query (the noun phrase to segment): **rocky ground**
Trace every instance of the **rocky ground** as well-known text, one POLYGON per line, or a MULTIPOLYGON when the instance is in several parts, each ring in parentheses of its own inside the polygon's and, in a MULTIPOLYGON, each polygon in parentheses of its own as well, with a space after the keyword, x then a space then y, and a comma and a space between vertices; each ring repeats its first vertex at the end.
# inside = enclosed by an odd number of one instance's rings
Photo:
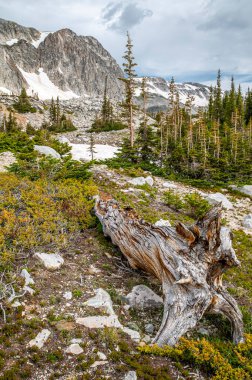
MULTIPOLYGON (((138 355, 137 347, 151 342, 161 322, 162 310, 161 288, 156 279, 142 272, 132 270, 117 248, 97 228, 86 231, 75 240, 70 249, 48 255, 41 253, 35 253, 27 259, 25 267, 29 272, 23 271, 23 282, 25 295, 12 301, 12 323, 2 329, 1 344, 5 345, 5 359, 10 368, 13 363, 18 363, 22 368, 23 378, 30 378, 38 380, 50 380, 58 378, 63 380, 94 379, 129 380, 140 379, 205 379, 204 375, 193 368, 169 359, 151 356, 138 355)), ((179 220, 189 223, 192 219, 170 209, 162 200, 163 193, 169 189, 173 189, 182 197, 186 194, 198 191, 203 197, 210 197, 213 192, 202 192, 190 186, 150 176, 147 172, 141 174, 110 169, 103 165, 96 166, 92 169, 95 182, 101 191, 112 194, 122 205, 133 205, 139 214, 151 222, 168 223, 173 225, 179 220)), ((237 196, 223 189, 223 216, 226 224, 233 229, 242 229, 248 234, 252 234, 252 229, 243 227, 243 218, 252 211, 251 197, 237 196)), ((207 335, 218 336, 218 327, 205 318, 193 331, 188 332, 188 338, 207 335)), ((13 379, 17 377, 5 377, 2 379, 13 379)))

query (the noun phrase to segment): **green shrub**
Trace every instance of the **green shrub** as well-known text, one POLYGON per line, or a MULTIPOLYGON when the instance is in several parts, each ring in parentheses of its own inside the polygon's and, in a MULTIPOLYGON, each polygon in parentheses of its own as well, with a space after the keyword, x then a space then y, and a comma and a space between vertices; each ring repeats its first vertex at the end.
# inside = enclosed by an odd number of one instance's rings
POLYGON ((180 196, 177 194, 176 194, 174 190, 169 190, 165 192, 164 192, 163 196, 163 200, 165 204, 172 208, 176 210, 179 210, 183 208, 184 207, 184 203, 180 196))
POLYGON ((211 209, 211 206, 208 201, 204 199, 201 195, 196 192, 193 193, 189 194, 187 194, 184 198, 184 207, 189 215, 196 218, 200 218, 204 217, 207 212, 211 209))
POLYGON ((102 119, 98 119, 92 124, 91 129, 88 130, 88 132, 96 132, 94 133, 113 131, 122 130, 128 127, 120 121, 111 120, 109 121, 103 121, 102 119))

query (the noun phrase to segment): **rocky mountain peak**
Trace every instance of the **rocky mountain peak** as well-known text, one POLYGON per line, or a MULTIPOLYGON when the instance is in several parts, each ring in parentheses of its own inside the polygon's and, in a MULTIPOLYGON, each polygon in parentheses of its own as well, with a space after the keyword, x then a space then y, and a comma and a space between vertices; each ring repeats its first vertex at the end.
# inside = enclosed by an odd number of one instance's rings
POLYGON ((88 36, 79 36, 74 32, 67 28, 59 30, 55 32, 40 32, 33 28, 27 28, 10 21, 1 20, 0 25, 0 92, 9 94, 12 93, 19 94, 22 87, 26 87, 29 94, 37 94, 40 99, 48 99, 59 96, 62 99, 67 99, 90 95, 95 96, 103 94, 106 76, 108 79, 108 94, 113 98, 120 98, 122 93, 122 85, 118 78, 123 76, 123 73, 116 61, 103 47, 95 38, 88 36))

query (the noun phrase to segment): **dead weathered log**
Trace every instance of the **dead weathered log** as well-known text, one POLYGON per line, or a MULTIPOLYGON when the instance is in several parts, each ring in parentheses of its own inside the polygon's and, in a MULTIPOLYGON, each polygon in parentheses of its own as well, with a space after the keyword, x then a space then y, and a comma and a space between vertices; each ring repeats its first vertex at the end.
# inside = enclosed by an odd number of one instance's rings
POLYGON ((121 251, 128 260, 132 268, 139 268, 156 276, 162 284, 164 300, 164 306, 163 319, 159 330, 154 340, 158 345, 174 345, 182 335, 195 326, 205 313, 221 313, 231 321, 234 343, 243 342, 243 325, 241 313, 236 302, 225 290, 222 285, 222 275, 230 267, 240 265, 232 246, 229 228, 220 226, 221 208, 217 206, 210 210, 204 218, 192 226, 188 227, 180 223, 175 227, 156 227, 139 219, 132 209, 120 209, 116 200, 97 200, 95 211, 103 227, 104 234, 110 237, 113 243, 119 247, 121 251))

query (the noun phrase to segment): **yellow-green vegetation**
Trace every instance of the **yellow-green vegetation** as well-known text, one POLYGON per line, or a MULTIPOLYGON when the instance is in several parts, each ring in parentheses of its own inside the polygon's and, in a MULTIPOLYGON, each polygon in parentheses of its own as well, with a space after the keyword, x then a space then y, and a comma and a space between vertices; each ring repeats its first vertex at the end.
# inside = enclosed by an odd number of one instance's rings
POLYGON ((189 340, 182 338, 179 344, 175 347, 165 346, 161 348, 157 345, 140 347, 138 348, 141 353, 168 357, 179 362, 186 362, 200 369, 208 375, 212 375, 212 380, 247 380, 251 379, 252 373, 252 335, 246 334, 246 343, 242 343, 236 346, 231 343, 212 343, 203 338, 200 340, 189 340))
POLYGON ((252 333, 252 236, 244 233, 244 232, 240 230, 233 232, 233 246, 235 249, 238 257, 241 262, 241 266, 237 268, 234 268, 227 272, 225 276, 225 280, 228 281, 229 289, 228 287, 229 292, 233 294, 237 298, 242 310, 244 319, 245 329, 248 333, 252 333))
POLYGON ((176 210, 181 210, 185 213, 192 217, 197 218, 201 218, 210 210, 211 206, 208 201, 204 199, 201 195, 196 192, 187 194, 184 198, 180 197, 174 190, 169 190, 165 192, 163 196, 163 200, 167 205, 176 210))
POLYGON ((82 183, 75 179, 69 179, 56 182, 52 182, 45 180, 31 181, 27 179, 21 179, 12 174, 0 174, 0 222, 1 230, 0 234, 1 264, 2 268, 9 264, 15 258, 15 254, 40 247, 61 248, 67 246, 69 240, 74 234, 91 225, 95 221, 90 213, 93 206, 93 201, 91 197, 96 193, 96 187, 90 182, 82 183))

